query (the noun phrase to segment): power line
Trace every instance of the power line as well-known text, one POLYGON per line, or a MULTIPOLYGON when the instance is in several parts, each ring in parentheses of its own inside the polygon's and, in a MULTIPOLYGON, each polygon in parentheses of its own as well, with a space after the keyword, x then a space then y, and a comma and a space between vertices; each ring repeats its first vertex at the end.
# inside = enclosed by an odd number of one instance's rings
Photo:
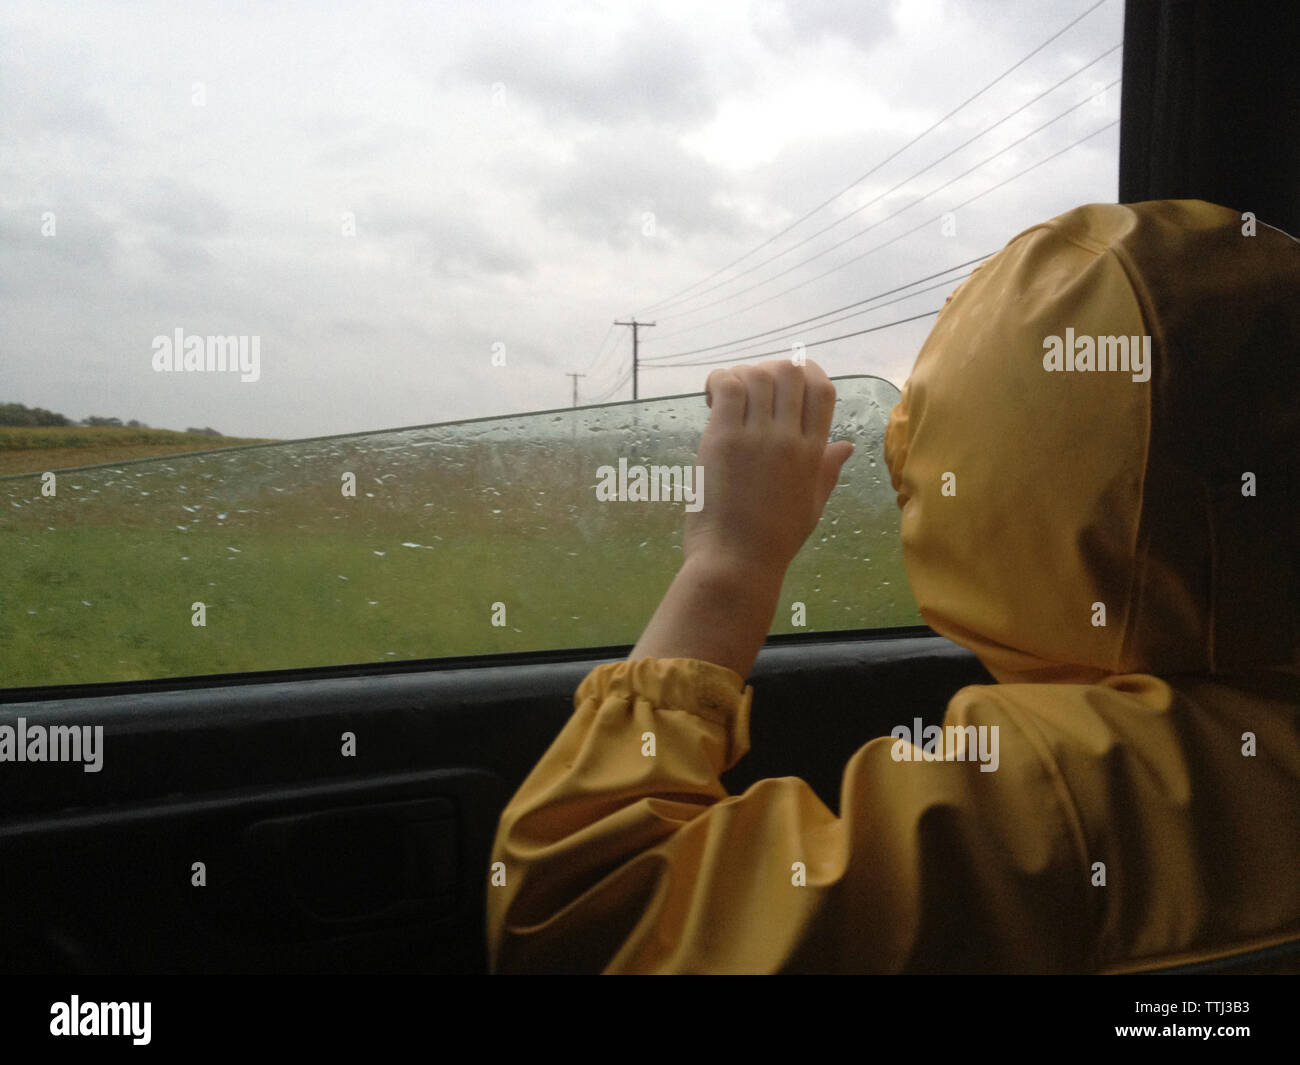
MULTIPOLYGON (((624 368, 620 370, 615 363, 615 382, 589 401, 588 405, 603 402, 619 391, 631 378, 632 373, 630 364, 624 368)), ((619 350, 623 338, 631 334, 617 334, 618 340, 610 351, 615 352, 619 350)))
POLYGON ((780 238, 854 188, 997 84, 1107 1, 1099 0, 1090 7, 1006 70, 906 144, 901 147, 844 188, 803 215, 772 236, 741 256, 679 292, 644 308, 641 313, 647 313, 677 301, 683 296, 735 266, 780 238))
MULTIPOLYGON (((1090 95, 1044 123, 906 205, 820 251, 765 279, 747 286, 732 294, 702 305, 693 310, 664 315, 665 320, 691 315, 737 298, 790 273, 824 256, 898 216, 1004 154, 1092 101, 1095 97, 1090 95)), ((1120 79, 1115 79, 1106 86, 1107 90, 1119 83, 1120 79)), ((831 271, 840 269, 857 260, 849 260, 831 271)))
MULTIPOLYGON (((1069 144, 1034 164, 1006 179, 970 198, 964 203, 958 204, 958 207, 966 207, 966 204, 973 203, 982 196, 986 196, 991 192, 1024 175, 1055 159, 1081 144, 1120 124, 1118 119, 1094 130, 1085 137, 1081 137, 1072 144, 1069 144)), ((747 362, 751 359, 761 359, 773 355, 789 355, 788 351, 783 348, 778 347, 770 351, 762 351, 754 355, 746 355, 737 360, 728 356, 718 359, 702 359, 687 363, 671 363, 659 365, 650 365, 645 369, 671 369, 679 367, 703 367, 703 365, 718 365, 723 363, 740 362, 747 362)), ((843 341, 852 337, 860 337, 868 333, 875 333, 882 329, 891 329, 897 325, 903 325, 911 321, 918 321, 939 313, 939 309, 897 321, 887 322, 883 325, 875 325, 868 329, 862 329, 854 333, 845 333, 835 337, 829 337, 808 343, 804 347, 819 347, 835 341, 843 341)), ((801 287, 819 279, 817 278, 809 278, 811 279, 793 287, 801 287)), ((921 225, 930 225, 939 218, 944 216, 939 215, 921 225)), ((907 236, 905 232, 892 239, 896 240, 907 236)), ((863 252, 864 256, 871 252, 863 252)), ((884 247, 883 243, 878 247, 884 247)), ((860 260, 862 256, 858 256, 860 260)))
MULTIPOLYGON (((705 352, 759 338, 807 324, 899 292, 989 258, 993 253, 988 253, 957 265, 897 287, 884 291, 854 302, 793 323, 786 324, 733 340, 668 355, 648 357, 640 360, 644 363, 653 363, 705 352)), ((941 287, 952 282, 948 281, 936 287, 941 287)))
MULTIPOLYGON (((946 289, 956 285, 965 280, 971 275, 967 274, 895 298, 873 307, 863 308, 822 323, 813 329, 824 328, 888 307, 919 295, 939 289, 946 289)), ((719 354, 726 358, 731 358, 739 355, 748 349, 760 345, 748 343, 719 354)), ((784 342, 801 335, 797 329, 780 336, 772 337, 764 343, 784 342)), ((648 368, 663 368, 668 365, 690 365, 690 363, 665 363, 664 366, 653 366, 648 368)), ((786 349, 788 355, 790 349, 786 349)))
POLYGON ((964 207, 1019 178, 1099 134, 1118 125, 1120 121, 1116 120, 1082 137, 1054 153, 943 212, 928 219, 886 241, 872 247, 830 269, 764 298, 710 320, 667 334, 673 336, 696 330, 736 316, 763 305, 822 279, 861 260, 867 256, 941 220, 944 216, 964 207))
MULTIPOLYGON (((855 337, 905 324, 938 314, 941 308, 896 321, 845 334, 804 344, 805 348, 815 347, 836 341, 855 337)), ((704 360, 666 365, 651 366, 646 369, 662 370, 679 367, 714 365, 736 361, 745 361, 776 355, 789 356, 788 349, 781 348, 742 357, 738 360, 727 357, 718 359, 704 360)))
MULTIPOLYGON (((615 343, 607 349, 598 361, 603 364, 597 372, 588 371, 588 376, 604 377, 606 370, 605 364, 608 360, 608 356, 617 352, 625 334, 615 334, 615 343)), ((623 372, 616 362, 612 364, 614 377, 619 377, 623 372)), ((610 325, 611 333, 614 327, 610 325)))
POLYGON ((631 370, 630 365, 623 374, 616 382, 613 386, 597 397, 589 401, 589 405, 603 402, 607 400, 622 388, 631 379, 631 370))
MULTIPOLYGON (((1122 47, 1122 43, 1114 45, 1088 63, 1067 75, 991 125, 985 128, 925 166, 877 195, 852 211, 834 220, 807 237, 736 274, 700 291, 687 299, 693 300, 731 284, 805 245, 866 210, 877 202, 911 182, 982 137, 996 129, 1122 47)), ((679 317, 695 311, 678 311, 662 316, 667 319, 679 317)), ((702 310, 726 299, 696 308, 702 310)), ((823 254, 841 245, 837 244, 818 254, 823 254)), ((779 273, 768 280, 783 276, 779 273)), ((888 220, 890 215, 875 224, 888 220)))
POLYGON ((590 374, 593 370, 596 364, 605 353, 606 346, 614 330, 614 326, 611 322, 606 333, 600 344, 596 355, 586 369, 585 373, 590 374))
MULTIPOLYGON (((604 357, 600 361, 600 368, 599 373, 604 373, 608 362, 608 357, 617 353, 628 334, 619 334, 615 333, 614 343, 608 347, 604 357)), ((616 368, 614 372, 617 373, 622 372, 617 369, 617 362, 613 363, 616 368)), ((611 324, 610 328, 611 330, 615 327, 611 324)))
POLYGON ((632 342, 633 346, 632 359, 633 400, 638 399, 638 365, 639 343, 639 329, 643 327, 653 327, 657 324, 653 322, 639 322, 634 317, 628 322, 615 321, 614 325, 630 326, 632 330, 632 342))

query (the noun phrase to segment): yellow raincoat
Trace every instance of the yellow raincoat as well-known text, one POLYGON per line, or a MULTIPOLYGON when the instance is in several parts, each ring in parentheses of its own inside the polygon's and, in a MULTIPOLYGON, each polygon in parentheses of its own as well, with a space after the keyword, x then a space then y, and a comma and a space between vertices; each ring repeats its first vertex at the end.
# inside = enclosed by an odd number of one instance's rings
MULTIPOLYGON (((966 687, 950 699, 945 725, 975 726, 964 749, 947 740, 946 758, 925 758, 921 737, 874 739, 847 763, 839 818, 798 778, 769 779, 730 797, 718 777, 748 751, 752 692, 732 670, 690 659, 624 661, 595 668, 575 693, 575 714, 503 812, 493 853, 500 880, 487 890, 490 963, 493 971, 722 972, 816 971, 1127 971, 1207 960, 1300 940, 1300 689, 1297 474, 1300 442, 1300 245, 1283 233, 1201 200, 1084 206, 1021 233, 948 298, 887 427, 885 454, 899 499, 905 564, 923 617, 935 630, 974 650, 1000 684, 966 687), (975 756, 979 727, 998 729, 996 770, 975 756), (656 756, 641 755, 645 731, 656 733, 656 756)), ((912 707, 897 707, 899 725, 911 725, 912 707)))

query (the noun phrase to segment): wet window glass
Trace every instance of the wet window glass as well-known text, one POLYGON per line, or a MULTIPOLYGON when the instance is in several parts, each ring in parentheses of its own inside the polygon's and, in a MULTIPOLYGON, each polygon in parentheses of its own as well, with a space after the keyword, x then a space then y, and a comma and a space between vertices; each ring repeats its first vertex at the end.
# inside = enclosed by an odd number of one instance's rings
MULTIPOLYGON (((680 564, 683 522, 692 500, 695 453, 709 413, 701 394, 223 450, 0 478, 0 687, 118 681, 635 643, 680 564)), ((882 378, 840 378, 832 439, 851 439, 856 446, 816 530, 788 571, 772 632, 780 634, 920 624, 901 564, 896 503, 880 449, 884 428, 899 391, 882 378)))

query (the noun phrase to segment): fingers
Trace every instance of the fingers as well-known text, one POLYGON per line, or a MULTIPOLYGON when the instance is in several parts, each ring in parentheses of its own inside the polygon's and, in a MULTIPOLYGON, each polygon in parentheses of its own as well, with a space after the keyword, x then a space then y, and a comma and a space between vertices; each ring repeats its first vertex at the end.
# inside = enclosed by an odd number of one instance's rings
POLYGON ((804 435, 823 440, 828 436, 833 417, 836 394, 833 383, 819 365, 811 361, 799 367, 787 360, 775 360, 756 366, 742 366, 711 371, 706 383, 706 402, 714 410, 713 420, 735 426, 772 422, 793 428, 804 435))
POLYGON ((747 405, 747 387, 731 369, 718 369, 711 372, 706 381, 706 400, 712 411, 709 424, 725 427, 737 427, 743 424, 747 405))
POLYGON ((827 439, 834 414, 836 395, 835 387, 825 372, 816 362, 808 361, 804 368, 805 376, 803 414, 803 429, 806 434, 810 434, 820 441, 827 439))
POLYGON ((823 458, 818 489, 818 509, 823 508, 837 484, 842 467, 854 450, 854 445, 848 441, 837 441, 827 446, 823 458))
POLYGON ((776 385, 767 363, 759 366, 740 366, 733 369, 732 373, 742 382, 747 394, 747 401, 744 422, 746 426, 764 425, 771 422, 776 385))
POLYGON ((774 420, 778 423, 797 432, 802 432, 805 391, 805 376, 804 369, 786 360, 766 364, 771 367, 771 375, 774 385, 773 407, 772 412, 774 420))

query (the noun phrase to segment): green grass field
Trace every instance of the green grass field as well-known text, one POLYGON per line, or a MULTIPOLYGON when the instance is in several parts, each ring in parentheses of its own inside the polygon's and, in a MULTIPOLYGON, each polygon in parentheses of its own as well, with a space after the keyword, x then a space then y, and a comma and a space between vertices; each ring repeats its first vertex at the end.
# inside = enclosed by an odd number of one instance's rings
MULTIPOLYGON (((55 497, 42 496, 39 475, 0 479, 0 687, 123 680, 634 643, 678 567, 684 510, 680 503, 596 502, 595 469, 612 455, 629 454, 626 423, 590 425, 581 436, 530 439, 509 423, 466 429, 427 429, 215 452, 59 473, 55 497), (357 474, 356 498, 341 495, 342 473, 357 474), (195 602, 205 604, 206 625, 191 624, 195 602)), ((855 454, 818 528, 788 572, 773 633, 918 624, 901 564, 893 493, 882 489, 879 461, 855 454), (807 626, 791 625, 791 603, 806 603, 807 626)), ((666 430, 642 435, 657 445, 648 461, 690 463, 697 432, 675 426, 671 442, 666 430)))

